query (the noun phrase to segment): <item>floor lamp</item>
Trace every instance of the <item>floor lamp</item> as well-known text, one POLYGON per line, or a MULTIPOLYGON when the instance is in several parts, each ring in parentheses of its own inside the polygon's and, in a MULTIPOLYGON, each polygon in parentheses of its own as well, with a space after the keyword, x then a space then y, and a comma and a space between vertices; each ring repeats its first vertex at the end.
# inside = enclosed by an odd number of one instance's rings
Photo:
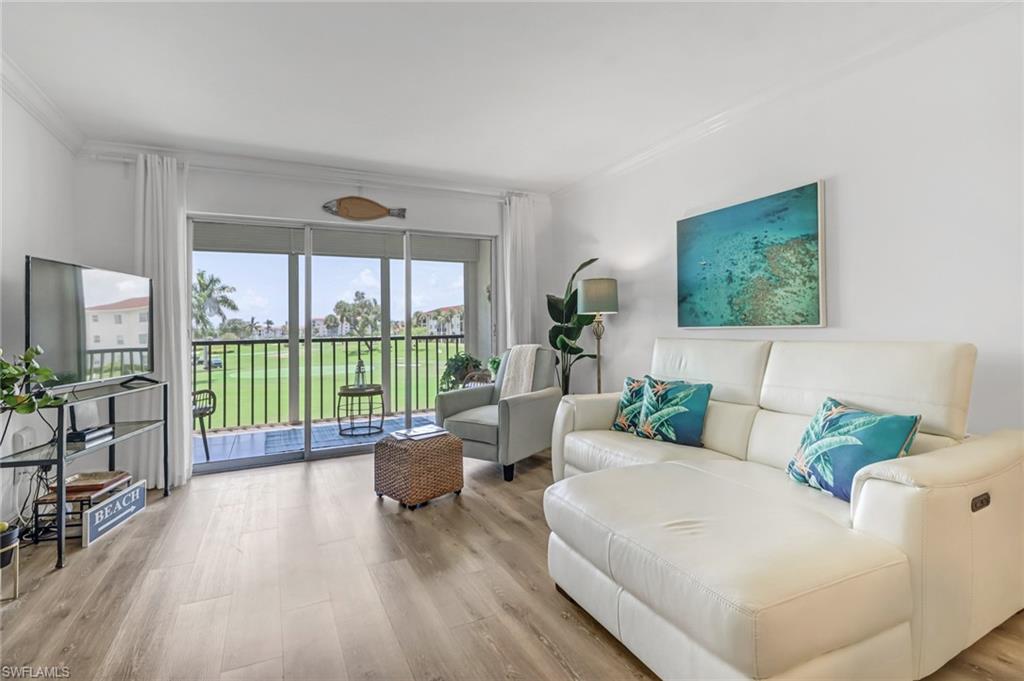
POLYGON ((596 315, 592 328, 597 343, 597 392, 601 393, 601 340, 604 334, 603 315, 618 313, 617 280, 610 278, 593 278, 582 280, 579 288, 578 313, 596 315))

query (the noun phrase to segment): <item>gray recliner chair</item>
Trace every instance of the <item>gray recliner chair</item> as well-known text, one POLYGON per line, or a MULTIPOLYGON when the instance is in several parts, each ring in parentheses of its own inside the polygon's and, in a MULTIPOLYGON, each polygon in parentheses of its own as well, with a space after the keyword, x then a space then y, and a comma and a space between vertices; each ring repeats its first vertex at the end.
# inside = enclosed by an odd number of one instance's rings
POLYGON ((555 383, 555 352, 542 348, 537 350, 531 391, 499 400, 509 351, 504 352, 495 384, 462 389, 440 394, 436 397, 435 409, 436 423, 463 440, 463 456, 501 463, 505 481, 513 480, 515 463, 549 447, 555 413, 562 395, 555 383))

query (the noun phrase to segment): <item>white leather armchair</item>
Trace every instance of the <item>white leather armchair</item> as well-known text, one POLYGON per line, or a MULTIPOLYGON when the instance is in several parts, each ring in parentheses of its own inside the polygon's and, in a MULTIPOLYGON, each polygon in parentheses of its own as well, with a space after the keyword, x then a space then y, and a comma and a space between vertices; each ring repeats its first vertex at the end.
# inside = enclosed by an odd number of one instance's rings
POLYGON ((508 351, 506 351, 494 385, 472 387, 439 394, 435 404, 435 422, 463 440, 463 455, 472 458, 499 462, 502 466, 505 481, 513 480, 515 463, 549 447, 555 413, 562 395, 555 383, 555 355, 551 350, 540 348, 537 352, 531 391, 500 400, 508 351))

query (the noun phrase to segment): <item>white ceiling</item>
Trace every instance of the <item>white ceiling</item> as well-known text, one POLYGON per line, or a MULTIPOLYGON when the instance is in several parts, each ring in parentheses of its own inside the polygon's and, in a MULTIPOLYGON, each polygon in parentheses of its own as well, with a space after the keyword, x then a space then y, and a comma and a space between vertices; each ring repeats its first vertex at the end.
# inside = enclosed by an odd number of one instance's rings
POLYGON ((920 4, 410 4, 22 4, 6 2, 3 7, 3 49, 91 139, 232 153, 374 171, 409 173, 543 191, 553 190, 620 161, 675 132, 756 96, 842 65, 890 41, 949 21, 962 7, 920 4))

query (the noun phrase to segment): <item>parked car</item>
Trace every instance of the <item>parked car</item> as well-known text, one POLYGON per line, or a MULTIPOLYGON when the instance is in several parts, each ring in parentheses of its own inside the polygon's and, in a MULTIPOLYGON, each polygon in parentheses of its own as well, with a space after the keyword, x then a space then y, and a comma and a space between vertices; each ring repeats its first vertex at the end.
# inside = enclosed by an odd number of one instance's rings
POLYGON ((223 358, 219 356, 215 356, 210 358, 210 368, 213 369, 223 368, 223 358))

